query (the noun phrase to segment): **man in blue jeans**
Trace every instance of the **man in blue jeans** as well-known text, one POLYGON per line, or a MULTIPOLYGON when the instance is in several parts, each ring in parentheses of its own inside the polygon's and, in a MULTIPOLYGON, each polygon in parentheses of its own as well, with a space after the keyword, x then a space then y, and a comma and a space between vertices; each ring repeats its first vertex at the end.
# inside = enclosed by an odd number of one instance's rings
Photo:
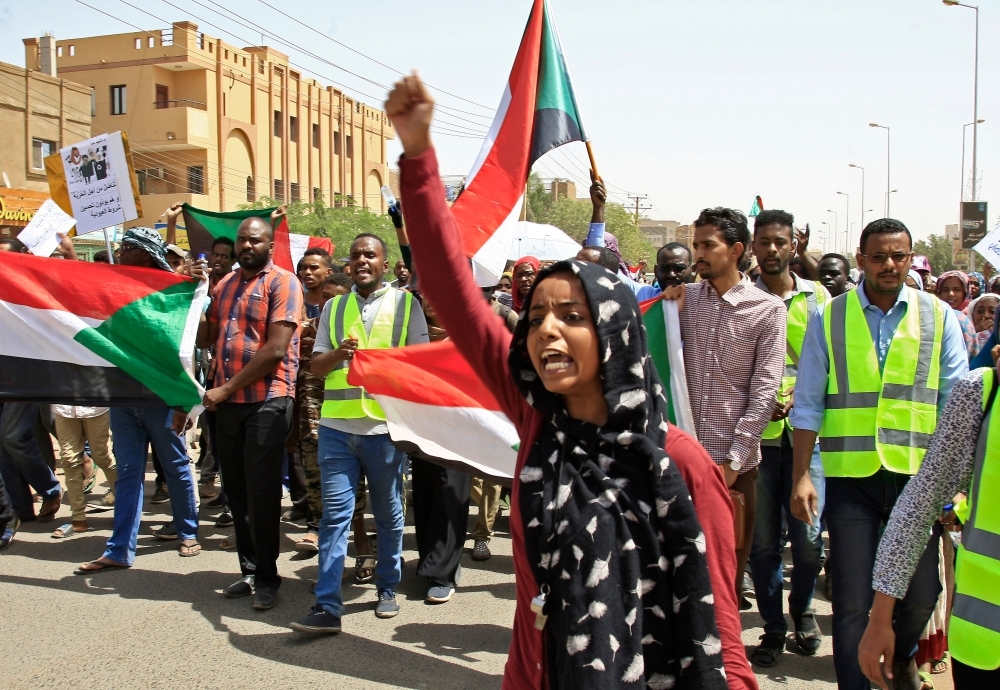
MULTIPOLYGON (((831 298, 824 287, 816 282, 803 279, 791 272, 789 266, 798 249, 793 216, 785 211, 773 209, 761 212, 755 219, 753 246, 761 271, 755 286, 784 300, 787 312, 785 369, 772 420, 762 434, 761 459, 757 481, 757 508, 750 562, 759 611, 764 621, 764 634, 759 645, 750 653, 751 662, 763 667, 774 667, 785 648, 788 628, 783 612, 783 569, 781 553, 782 513, 790 514, 793 459, 788 413, 792 407, 799 360, 809 318, 831 298)), ((791 543, 793 567, 789 605, 797 646, 803 654, 814 655, 823 640, 811 604, 823 552, 820 518, 816 516, 810 524, 788 519, 788 535, 791 543)), ((809 473, 818 494, 818 512, 822 515, 824 478, 819 449, 815 446, 809 473)))
POLYGON ((36 520, 32 489, 44 499, 36 519, 49 520, 53 518, 59 510, 62 495, 60 483, 44 460, 34 434, 39 412, 37 404, 8 402, 0 405, 0 468, 15 515, 23 522, 36 520))
MULTIPOLYGON (((886 218, 874 221, 862 230, 856 260, 865 277, 858 288, 832 299, 810 319, 800 361, 792 412, 794 469, 791 509, 793 516, 812 525, 819 514, 818 493, 808 473, 818 436, 826 481, 825 520, 829 529, 833 588, 833 644, 835 669, 840 690, 867 690, 871 687, 858 662, 858 648, 867 625, 873 600, 873 566, 884 525, 909 478, 918 471, 939 415, 956 381, 968 372, 968 355, 959 325, 950 307, 933 296, 904 286, 913 255, 911 234, 901 221, 886 218)), ((918 640, 934 609, 940 589, 937 566, 940 531, 935 531, 925 548, 905 596, 895 611, 896 646, 892 663, 895 687, 921 687, 913 657, 918 640)))
MULTIPOLYGON (((195 556, 202 550, 197 541, 198 522, 194 479, 183 436, 187 421, 185 413, 165 406, 147 407, 110 407, 110 422, 118 475, 115 489, 115 507, 112 534, 102 557, 78 567, 75 574, 88 575, 105 570, 127 568, 133 566, 142 509, 147 449, 150 443, 161 462, 170 498, 174 531, 180 542, 180 556, 195 556)), ((166 260, 166 244, 155 230, 140 227, 128 230, 122 241, 121 264, 173 272, 166 260)), ((205 277, 203 268, 199 266, 192 270, 192 278, 201 279, 205 277)))
POLYGON ((382 280, 388 268, 386 243, 374 234, 358 234, 350 250, 350 274, 355 284, 350 293, 329 300, 322 311, 313 350, 312 373, 326 378, 319 433, 318 455, 323 495, 323 509, 319 537, 319 576, 315 591, 318 602, 307 617, 290 625, 295 630, 308 633, 339 633, 344 607, 341 589, 348 533, 355 506, 355 494, 360 470, 365 474, 378 536, 376 579, 378 594, 376 617, 387 618, 397 615, 396 590, 402 574, 402 542, 404 518, 402 504, 402 467, 404 455, 396 451, 390 440, 383 410, 363 389, 347 384, 348 367, 356 349, 381 349, 428 342, 428 331, 423 311, 411 293, 394 289, 382 280))

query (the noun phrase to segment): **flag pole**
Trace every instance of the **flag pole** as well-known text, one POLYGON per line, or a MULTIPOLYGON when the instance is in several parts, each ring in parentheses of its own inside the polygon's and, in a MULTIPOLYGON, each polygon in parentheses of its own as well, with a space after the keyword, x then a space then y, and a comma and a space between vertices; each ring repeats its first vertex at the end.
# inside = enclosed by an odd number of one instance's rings
POLYGON ((600 178, 596 164, 595 158, 590 140, 585 141, 586 148, 589 158, 592 173, 595 180, 600 180, 600 178))

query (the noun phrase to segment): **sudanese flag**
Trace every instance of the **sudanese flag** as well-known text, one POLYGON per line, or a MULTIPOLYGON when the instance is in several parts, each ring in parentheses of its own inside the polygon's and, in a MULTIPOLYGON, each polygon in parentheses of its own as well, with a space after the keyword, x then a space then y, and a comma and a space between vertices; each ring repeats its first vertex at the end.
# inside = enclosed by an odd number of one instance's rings
POLYGON ((0 401, 22 401, 85 405, 167 406, 190 411, 201 404, 204 391, 193 376, 193 361, 196 336, 208 285, 163 270, 53 259, 0 251, 0 375, 0 401))
POLYGON ((507 260, 532 163, 551 150, 570 142, 588 139, 578 107, 557 30, 547 0, 535 0, 518 52, 496 115, 476 161, 452 210, 460 228, 465 252, 472 259, 477 281, 480 285, 496 285, 507 260))
MULTIPOLYGON (((182 208, 191 254, 196 257, 200 252, 210 256, 212 246, 217 238, 226 237, 235 241, 239 225, 247 218, 259 217, 269 221, 274 208, 226 212, 215 212, 198 209, 185 203, 182 208)), ((307 249, 316 247, 325 249, 332 257, 335 247, 328 238, 303 235, 290 233, 286 217, 282 217, 281 221, 274 231, 274 240, 275 244, 273 260, 276 265, 289 271, 293 272, 307 249)))

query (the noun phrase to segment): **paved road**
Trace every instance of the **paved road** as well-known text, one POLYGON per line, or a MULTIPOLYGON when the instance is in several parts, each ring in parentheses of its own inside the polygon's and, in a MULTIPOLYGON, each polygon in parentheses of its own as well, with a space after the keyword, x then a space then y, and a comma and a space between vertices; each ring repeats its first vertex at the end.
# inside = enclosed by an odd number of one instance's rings
MULTIPOLYGON (((201 509, 203 554, 195 558, 179 558, 175 543, 154 540, 150 531, 168 520, 169 505, 152 506, 147 500, 133 569, 83 577, 72 574, 75 564, 100 556, 111 527, 111 511, 90 515, 91 532, 58 542, 48 535, 70 517, 65 504, 55 522, 26 524, 8 551, 0 556, 0 608, 7 633, 0 665, 3 688, 18 689, 95 687, 110 688, 230 689, 235 688, 469 688, 480 690, 500 687, 514 609, 514 580, 506 515, 498 521, 498 534, 491 544, 494 558, 481 564, 464 557, 461 586, 451 602, 437 607, 424 604, 425 586, 415 574, 416 553, 410 514, 404 542, 406 565, 399 593, 402 613, 392 620, 378 620, 374 615, 375 586, 345 583, 344 633, 336 637, 306 638, 290 631, 287 623, 307 613, 313 602, 309 587, 317 572, 316 559, 302 559, 290 546, 303 527, 283 524, 285 547, 278 566, 284 578, 278 607, 264 613, 252 610, 250 599, 228 600, 219 591, 239 577, 236 555, 219 549, 218 542, 231 531, 214 528, 215 512, 201 509)), ((786 653, 777 667, 758 675, 762 688, 835 688, 829 638, 814 659, 786 653)), ((743 614, 744 643, 755 643, 761 633, 759 616, 753 611, 743 614)), ((820 597, 816 605, 821 628, 830 630, 830 605, 820 597)), ((153 488, 151 475, 147 477, 147 492, 153 488)), ((104 491, 98 488, 92 502, 104 491)))

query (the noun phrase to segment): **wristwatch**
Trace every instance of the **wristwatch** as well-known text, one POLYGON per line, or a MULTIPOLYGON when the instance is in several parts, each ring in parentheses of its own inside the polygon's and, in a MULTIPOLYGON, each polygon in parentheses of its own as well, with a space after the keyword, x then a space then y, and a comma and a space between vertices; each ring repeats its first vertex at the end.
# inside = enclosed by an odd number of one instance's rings
POLYGON ((742 469, 742 465, 738 460, 734 460, 729 463, 729 468, 733 470, 738 472, 742 469))

